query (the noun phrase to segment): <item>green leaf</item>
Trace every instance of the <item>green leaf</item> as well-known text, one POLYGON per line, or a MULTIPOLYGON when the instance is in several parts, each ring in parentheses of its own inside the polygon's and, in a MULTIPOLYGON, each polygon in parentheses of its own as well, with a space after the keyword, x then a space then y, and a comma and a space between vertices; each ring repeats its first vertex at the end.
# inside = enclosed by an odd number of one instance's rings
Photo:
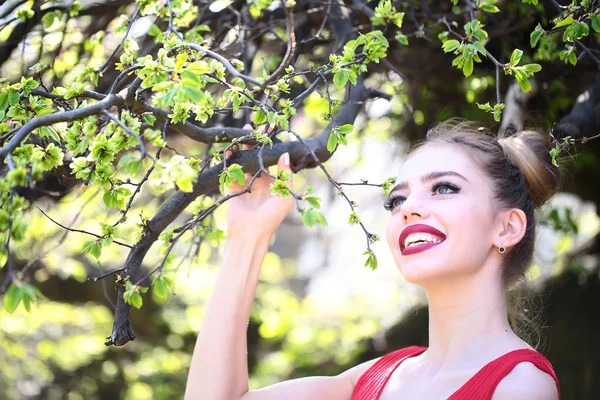
POLYGON ((166 298, 166 290, 165 283, 163 277, 163 275, 158 275, 153 281, 153 289, 156 295, 161 298, 166 298))
POLYGON ((27 312, 31 311, 30 310, 30 297, 23 293, 23 294, 22 298, 24 307, 27 312))
POLYGON ((533 63, 531 64, 527 64, 522 66, 523 69, 526 73, 531 74, 541 71, 542 68, 540 64, 533 63))
POLYGON ((322 226, 327 226, 327 222, 325 218, 322 214, 315 210, 311 208, 306 209, 302 210, 302 215, 304 226, 311 227, 317 222, 321 223, 322 226))
POLYGON ((343 88, 346 84, 349 78, 349 73, 345 70, 339 70, 334 76, 333 81, 336 87, 339 89, 343 88))
POLYGON ((488 4, 484 4, 480 6, 480 10, 481 9, 484 11, 491 13, 496 13, 500 11, 498 7, 494 5, 488 4))
POLYGON ((22 292, 21 288, 12 283, 6 293, 4 297, 4 303, 6 311, 12 314, 16 309, 22 298, 22 292))
POLYGON ((489 102, 488 102, 484 104, 476 103, 479 109, 489 112, 493 111, 493 109, 491 105, 490 106, 489 102))
POLYGON ((289 189, 285 182, 284 181, 280 179, 276 179, 271 185, 271 195, 274 196, 288 197, 290 194, 289 189))
POLYGON ((339 135, 337 135, 337 131, 333 130, 332 130, 328 138, 327 146, 327 150, 332 154, 335 150, 339 141, 339 135))
POLYGON ((523 54, 523 51, 519 49, 515 49, 512 54, 510 59, 510 63, 513 67, 518 65, 520 61, 523 54))
POLYGON ((496 122, 500 122, 501 121, 502 111, 504 109, 505 105, 504 103, 499 103, 501 104, 496 104, 494 107, 493 113, 494 119, 496 122))
POLYGON ((255 114, 253 120, 254 124, 258 125, 266 122, 267 120, 267 118, 262 109, 259 109, 255 114))
POLYGON ((174 85, 172 81, 163 81, 156 84, 152 87, 152 91, 154 92, 168 90, 166 89, 171 89, 174 85))
POLYGON ((530 44, 533 49, 537 44, 539 40, 544 33, 544 31, 540 23, 539 25, 539 22, 534 31, 531 32, 530 37, 530 44))
POLYGON ((190 80, 184 79, 181 84, 182 84, 181 88, 186 98, 195 103, 201 103, 205 98, 205 93, 197 87, 196 87, 194 83, 190 83, 189 84, 190 80))
POLYGON ((143 117, 146 122, 150 125, 153 126, 156 120, 156 118, 154 115, 150 114, 144 114, 143 117))
POLYGON ((552 161, 552 163, 555 167, 559 167, 559 166, 556 160, 557 157, 560 152, 560 148, 558 144, 553 148, 551 149, 549 153, 551 157, 552 161))
POLYGON ((140 294, 135 292, 131 294, 130 300, 130 304, 136 308, 139 309, 141 308, 143 304, 143 300, 140 294))
POLYGON ((451 40, 447 40, 443 43, 442 47, 444 52, 451 52, 459 48, 460 47, 460 43, 458 40, 452 39, 451 40))
POLYGON ((197 172, 190 165, 184 164, 180 164, 173 173, 174 177, 175 183, 179 189, 184 192, 191 193, 193 190, 193 186, 197 179, 197 172))
POLYGON ((192 71, 194 74, 199 75, 205 75, 210 72, 211 68, 209 64, 205 61, 203 60, 202 60, 191 63, 186 69, 188 71, 192 71))
POLYGON ((45 137, 49 137, 56 141, 57 143, 61 143, 61 139, 59 135, 55 132, 53 128, 47 126, 43 126, 43 127, 38 128, 38 132, 39 136, 43 138, 45 137))
POLYGON ((591 21, 592 27, 595 31, 600 33, 600 13, 597 14, 591 17, 591 21))
POLYGON ((359 224, 361 221, 360 219, 354 210, 350 213, 349 217, 348 224, 351 225, 359 224))
POLYGON ((320 209, 321 206, 320 205, 321 198, 317 196, 305 196, 305 200, 314 208, 316 209, 320 209))
POLYGON ((487 53, 482 43, 478 41, 473 43, 472 42, 472 46, 481 54, 485 56, 486 56, 487 53))
POLYGON ((154 24, 151 24, 148 33, 149 36, 156 37, 162 34, 162 32, 158 26, 154 24))
POLYGON ((11 106, 18 104, 20 96, 19 93, 10 91, 12 92, 8 92, 8 104, 11 106))
POLYGON ((5 92, 0 94, 0 112, 2 112, 6 110, 8 108, 9 92, 5 92))
POLYGON ((24 284, 21 289, 22 289, 23 295, 28 297, 32 300, 40 299, 44 299, 45 297, 43 296, 38 288, 30 284, 24 284))
POLYGON ((561 21, 557 24, 554 27, 554 29, 569 25, 573 24, 575 21, 572 16, 568 16, 568 17, 561 21))
POLYGON ((352 70, 348 70, 348 76, 351 83, 355 86, 357 83, 357 73, 352 70))
POLYGON ((81 252, 92 255, 93 256, 97 259, 101 256, 102 245, 98 242, 94 240, 93 241, 89 241, 85 242, 81 251, 81 252))
POLYGON ((304 225, 308 227, 312 227, 315 224, 316 220, 316 212, 312 209, 308 208, 310 209, 304 209, 302 212, 302 217, 304 225))
POLYGON ((532 86, 528 79, 526 74, 520 70, 516 70, 515 73, 515 77, 521 89, 525 92, 529 92, 532 88, 532 86))
POLYGON ((183 52, 176 56, 176 61, 174 71, 174 73, 178 73, 180 71, 187 60, 187 53, 183 52))
POLYGON ((327 227, 328 225, 328 224, 325 217, 320 213, 316 211, 315 210, 315 215, 317 222, 319 222, 322 226, 327 227))
POLYGON ((234 165, 236 166, 233 166, 229 167, 231 177, 237 181, 242 186, 245 182, 245 176, 243 171, 239 165, 235 164, 234 165))
POLYGON ((129 154, 125 154, 124 156, 120 158, 118 165, 119 168, 126 174, 133 176, 137 175, 142 165, 142 160, 136 158, 129 154))
POLYGON ((367 250, 362 254, 368 256, 366 263, 365 261, 365 266, 367 266, 373 270, 377 269, 378 263, 377 265, 377 260, 376 256, 373 251, 369 250, 367 250))
POLYGON ((466 55, 465 53, 465 61, 462 69, 465 76, 465 77, 469 77, 472 74, 473 70, 473 59, 471 55, 467 53, 466 55))
POLYGON ((352 125, 350 124, 345 124, 341 126, 339 126, 339 132, 344 135, 351 133, 352 133, 353 129, 354 129, 352 125))
POLYGON ((129 196, 132 194, 130 190, 126 188, 119 188, 114 190, 112 189, 106 191, 103 197, 103 201, 108 208, 112 208, 125 209, 126 207, 126 201, 125 196, 129 196))
POLYGON ((168 92, 164 94, 161 100, 161 106, 162 108, 166 108, 170 106, 172 101, 174 97, 177 92, 177 88, 173 88, 168 91, 168 92))
POLYGON ((43 15, 42 20, 44 27, 44 29, 47 29, 51 27, 54 23, 57 17, 57 13, 56 15, 55 12, 47 12, 43 15))
POLYGON ((3 247, 0 247, 0 269, 4 267, 6 264, 8 260, 8 255, 6 251, 3 247))

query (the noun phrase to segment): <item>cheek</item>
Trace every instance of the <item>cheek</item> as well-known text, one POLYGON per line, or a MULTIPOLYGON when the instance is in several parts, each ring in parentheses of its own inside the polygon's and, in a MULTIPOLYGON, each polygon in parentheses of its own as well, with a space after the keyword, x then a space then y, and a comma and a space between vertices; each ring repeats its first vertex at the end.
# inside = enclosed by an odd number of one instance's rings
POLYGON ((397 242, 400 234, 401 228, 397 217, 392 217, 389 221, 386 227, 386 239, 388 244, 391 249, 398 247, 398 243, 397 242))
POLYGON ((453 245, 463 249, 456 253, 462 253, 465 251, 472 253, 479 253, 478 248, 485 252, 489 243, 493 227, 490 218, 490 214, 486 214, 487 211, 474 208, 469 209, 465 209, 453 215, 453 220, 452 224, 455 228, 454 237, 459 243, 454 242, 453 245), (478 210, 474 214, 473 210, 478 210))

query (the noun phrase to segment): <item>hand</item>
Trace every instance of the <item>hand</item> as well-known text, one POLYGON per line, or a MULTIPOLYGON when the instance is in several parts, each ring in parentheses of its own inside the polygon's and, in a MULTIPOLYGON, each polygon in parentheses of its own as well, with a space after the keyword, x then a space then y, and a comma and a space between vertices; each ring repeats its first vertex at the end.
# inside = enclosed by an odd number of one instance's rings
MULTIPOLYGON (((294 199, 292 195, 284 198, 271 195, 271 185, 275 180, 263 172, 252 184, 251 192, 242 194, 227 201, 228 206, 227 215, 227 238, 232 239, 239 239, 246 240, 256 238, 269 238, 276 230, 294 204, 294 199)), ((285 164, 286 157, 289 163, 289 154, 284 152, 280 157, 277 165, 279 170, 290 171, 290 179, 285 182, 289 189, 293 191, 293 175, 290 166, 285 164)), ((232 187, 228 189, 227 194, 237 193, 243 191, 249 183, 253 175, 245 172, 245 182, 241 185, 234 179, 232 187)), ((229 157, 232 152, 228 151, 225 156, 229 157)), ((252 129, 247 124, 243 129, 252 129)), ((244 145, 244 149, 252 146, 244 145)))

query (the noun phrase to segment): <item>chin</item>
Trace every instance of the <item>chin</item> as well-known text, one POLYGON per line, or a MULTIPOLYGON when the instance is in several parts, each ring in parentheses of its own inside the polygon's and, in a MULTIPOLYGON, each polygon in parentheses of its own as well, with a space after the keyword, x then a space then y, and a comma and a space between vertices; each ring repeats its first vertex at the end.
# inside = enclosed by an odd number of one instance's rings
POLYGON ((448 275, 445 267, 436 263, 428 262, 425 260, 412 260, 409 262, 400 263, 398 267, 400 272, 406 281, 413 284, 422 285, 439 279, 448 275))

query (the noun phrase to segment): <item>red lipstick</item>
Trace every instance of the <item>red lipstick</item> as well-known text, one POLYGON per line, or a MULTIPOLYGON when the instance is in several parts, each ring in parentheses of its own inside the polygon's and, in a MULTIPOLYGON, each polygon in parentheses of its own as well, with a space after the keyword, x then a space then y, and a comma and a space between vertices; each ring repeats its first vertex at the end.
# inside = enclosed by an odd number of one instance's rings
POLYGON ((447 236, 439 230, 428 225, 422 224, 414 224, 416 225, 411 225, 405 228, 402 232, 399 239, 400 250, 402 255, 405 256, 421 252, 427 250, 440 244, 446 240, 447 236), (406 239, 409 235, 415 233, 427 233, 432 235, 440 239, 442 241, 439 243, 425 243, 405 248, 404 244, 406 239))

